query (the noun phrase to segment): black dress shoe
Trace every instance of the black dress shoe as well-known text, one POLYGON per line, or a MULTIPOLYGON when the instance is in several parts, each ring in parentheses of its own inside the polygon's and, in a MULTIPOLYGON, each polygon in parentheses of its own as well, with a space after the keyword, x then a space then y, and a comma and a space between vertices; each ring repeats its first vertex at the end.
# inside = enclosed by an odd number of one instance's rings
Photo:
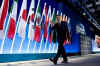
POLYGON ((63 61, 60 63, 68 63, 68 61, 63 61))
POLYGON ((54 59, 48 59, 56 65, 57 63, 57 61, 52 60, 54 59))

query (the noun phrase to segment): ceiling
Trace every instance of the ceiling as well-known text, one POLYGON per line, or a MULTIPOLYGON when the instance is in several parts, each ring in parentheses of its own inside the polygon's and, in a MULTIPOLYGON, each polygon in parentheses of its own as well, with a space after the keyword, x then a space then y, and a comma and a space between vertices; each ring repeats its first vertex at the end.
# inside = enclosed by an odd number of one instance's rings
POLYGON ((99 25, 100 25, 100 0, 79 0, 79 1, 82 5, 83 6, 88 10, 91 15, 92 15, 99 25))
POLYGON ((89 22, 93 27, 95 31, 93 32, 96 32, 100 34, 100 0, 57 0, 55 1, 62 2, 63 2, 74 10, 79 14, 81 14, 79 15, 83 17, 81 18, 84 18, 88 20, 89 22))

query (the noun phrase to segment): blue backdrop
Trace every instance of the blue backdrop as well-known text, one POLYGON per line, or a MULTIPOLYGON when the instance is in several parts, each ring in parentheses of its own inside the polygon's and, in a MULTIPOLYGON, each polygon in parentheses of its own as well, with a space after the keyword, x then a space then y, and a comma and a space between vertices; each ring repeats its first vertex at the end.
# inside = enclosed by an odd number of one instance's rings
MULTIPOLYGON (((53 11, 53 7, 54 9, 55 7, 56 13, 58 9, 59 13, 63 12, 62 13, 67 15, 68 17, 69 19, 70 17, 70 21, 68 25, 71 33, 72 39, 71 44, 66 44, 65 47, 67 53, 76 53, 80 52, 80 41, 79 36, 80 36, 76 31, 76 25, 84 22, 80 17, 80 16, 75 13, 72 9, 66 6, 66 8, 64 4, 65 3, 59 2, 61 3, 58 3, 54 0, 41 0, 40 3, 41 10, 41 14, 42 14, 45 1, 47 4, 47 12, 50 4, 51 8, 52 13, 53 11)), ((46 49, 44 49, 45 45, 44 41, 43 43, 42 41, 41 51, 40 49, 41 53, 48 53, 48 52, 51 53, 56 53, 57 51, 57 45, 58 47, 57 43, 55 44, 54 45, 52 41, 51 44, 50 52, 49 52, 49 48, 50 44, 48 41, 47 44, 46 49)), ((3 54, 8 53, 9 55, 10 51, 11 45, 12 44, 12 40, 7 37, 7 34, 6 37, 4 41, 3 54)), ((26 29, 25 39, 23 43, 21 53, 26 53, 28 52, 26 52, 29 40, 28 39, 29 24, 27 24, 26 29)), ((36 42, 36 46, 34 49, 35 43, 35 41, 31 41, 30 47, 29 48, 29 52, 27 53, 34 53, 38 53, 39 52, 39 48, 41 44, 36 42)), ((18 50, 20 46, 21 42, 22 39, 17 35, 19 34, 16 34, 15 39, 13 51, 13 53, 19 53, 18 50)), ((20 14, 21 7, 23 0, 18 0, 18 4, 17 17, 16 17, 18 21, 19 12, 20 14)), ((31 0, 28 0, 27 5, 27 10, 29 13, 29 11, 31 0)), ((9 13, 6 19, 4 28, 5 26, 5 29, 8 22, 9 16, 9 13)), ((38 0, 35 0, 35 11, 36 11, 38 0)), ((3 40, 0 40, 0 46, 1 48, 1 44, 3 40)), ((9 7, 11 7, 12 2, 11 2, 9 7)), ((85 26, 89 27, 88 26, 84 24, 84 26, 85 26)), ((87 27, 85 30, 88 31, 87 27)))

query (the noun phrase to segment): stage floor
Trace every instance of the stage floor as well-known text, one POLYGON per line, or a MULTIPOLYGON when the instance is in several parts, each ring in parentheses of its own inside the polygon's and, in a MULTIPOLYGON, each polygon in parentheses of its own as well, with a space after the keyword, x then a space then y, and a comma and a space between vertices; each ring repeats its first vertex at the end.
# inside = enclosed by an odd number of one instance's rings
MULTIPOLYGON (((61 63, 62 59, 63 58, 60 58, 57 65, 56 66, 100 66, 100 54, 89 54, 91 55, 81 56, 76 56, 68 57, 68 62, 70 63, 64 64, 61 63)), ((0 63, 0 66, 55 66, 54 64, 47 59, 43 59, 45 60, 38 60, 24 61, 11 62, 5 63, 0 63)))

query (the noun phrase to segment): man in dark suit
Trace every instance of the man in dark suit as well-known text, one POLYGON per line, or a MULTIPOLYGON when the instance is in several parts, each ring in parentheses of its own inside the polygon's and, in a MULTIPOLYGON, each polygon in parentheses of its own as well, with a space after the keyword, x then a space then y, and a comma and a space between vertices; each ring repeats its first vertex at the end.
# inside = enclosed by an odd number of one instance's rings
POLYGON ((67 63, 68 59, 67 61, 67 57, 64 47, 64 40, 66 40, 70 41, 70 37, 68 27, 66 22, 64 21, 62 21, 60 20, 61 16, 57 15, 57 19, 56 17, 57 22, 52 28, 52 30, 56 29, 57 34, 58 48, 56 56, 52 59, 48 59, 51 61, 55 64, 57 64, 58 57, 59 58, 62 54, 63 59, 62 63, 67 63))

